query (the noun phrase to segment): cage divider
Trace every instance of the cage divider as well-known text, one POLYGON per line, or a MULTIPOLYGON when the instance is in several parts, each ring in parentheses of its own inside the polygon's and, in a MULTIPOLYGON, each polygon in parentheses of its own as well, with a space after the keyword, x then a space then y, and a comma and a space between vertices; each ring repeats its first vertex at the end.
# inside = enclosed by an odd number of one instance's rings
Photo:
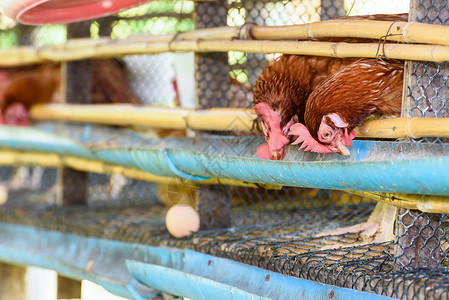
MULTIPOLYGON (((246 61, 244 65, 248 77, 248 81, 252 87, 259 76, 260 73, 264 70, 267 65, 265 57, 267 54, 248 53, 246 55, 246 61)), ((254 12, 248 8, 245 20, 246 25, 256 24, 258 18, 260 18, 258 14, 252 13, 254 12)), ((251 0, 249 1, 244 1, 243 5, 246 7, 253 7, 257 5, 257 1, 251 0)), ((251 31, 251 26, 249 31, 251 31)), ((242 30, 243 32, 243 27, 242 30)))
MULTIPOLYGON (((66 62, 66 72, 66 80, 67 84, 66 89, 65 102, 75 104, 89 104, 91 86, 91 82, 89 74, 91 73, 91 60, 83 60, 81 61, 66 62)), ((62 186, 61 200, 64 205, 87 205, 87 173, 69 168, 64 167, 59 169, 60 182, 62 186)), ((67 27, 67 35, 68 39, 90 36, 90 31, 91 21, 86 21, 84 22, 69 24, 67 27)))
MULTIPOLYGON (((394 260, 396 269, 413 269, 425 267, 430 268, 439 267, 443 256, 442 241, 444 234, 442 219, 433 214, 423 213, 417 210, 399 208, 395 227, 396 243, 394 247, 394 260)), ((432 110, 432 101, 438 101, 438 97, 444 97, 438 85, 432 82, 437 75, 446 78, 449 73, 449 68, 444 63, 431 65, 427 62, 417 61, 406 61, 404 75, 404 84, 402 117, 447 117, 447 115, 439 115, 432 110)), ((445 6, 446 1, 442 0, 428 1, 410 0, 409 22, 416 22, 443 25, 448 25, 448 15, 444 16, 448 12, 445 6), (436 7, 440 8, 434 16, 436 7)), ((430 142, 422 138, 421 142, 430 142)))
MULTIPOLYGON (((230 102, 228 91, 231 89, 231 84, 229 74, 230 69, 228 61, 228 54, 225 52, 211 52, 209 53, 196 53, 195 56, 195 107, 200 109, 215 107, 224 107, 229 106, 230 102)), ((226 198, 216 194, 212 187, 202 187, 196 200, 196 207, 200 217, 200 229, 209 229, 226 228, 231 226, 231 217, 230 204, 226 198)), ((194 19, 196 29, 200 29, 227 25, 228 5, 226 0, 220 0, 212 2, 195 2, 194 19)), ((202 134, 201 132, 196 131, 195 135, 202 134)))

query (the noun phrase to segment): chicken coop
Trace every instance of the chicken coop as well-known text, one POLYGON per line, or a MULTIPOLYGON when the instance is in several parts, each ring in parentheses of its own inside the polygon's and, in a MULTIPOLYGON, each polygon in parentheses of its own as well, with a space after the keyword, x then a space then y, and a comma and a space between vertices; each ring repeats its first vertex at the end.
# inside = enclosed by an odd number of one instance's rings
MULTIPOLYGON (((92 281, 118 297, 134 299, 449 299, 448 239, 449 209, 449 65, 449 6, 447 1, 296 0, 132 1, 40 1, 0 1, 0 106, 1 110, 0 153, 0 299, 34 299, 28 282, 42 282, 26 275, 31 267, 53 270, 56 274, 53 299, 83 299, 81 281, 92 281), (284 55, 290 55, 338 59, 393 61, 400 65, 400 113, 395 118, 376 116, 354 126, 355 140, 347 144, 350 154, 316 153, 292 144, 283 148, 282 159, 260 159, 257 151, 268 140, 253 108, 257 94, 252 92, 261 73, 284 55), (169 221, 168 213, 175 207, 183 208, 169 221), (382 14, 380 19, 365 16, 382 14)), ((348 83, 365 88, 363 79, 348 83)), ((367 84, 368 93, 380 92, 367 84)), ((342 93, 336 101, 345 101, 342 93)), ((283 85, 276 85, 279 94, 283 85)))

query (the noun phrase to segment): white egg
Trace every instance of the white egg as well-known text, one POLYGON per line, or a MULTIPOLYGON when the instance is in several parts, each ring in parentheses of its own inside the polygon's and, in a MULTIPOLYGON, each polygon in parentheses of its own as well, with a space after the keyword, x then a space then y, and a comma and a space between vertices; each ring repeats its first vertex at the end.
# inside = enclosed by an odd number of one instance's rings
POLYGON ((166 226, 171 235, 177 238, 188 236, 193 232, 198 231, 200 226, 200 219, 198 214, 192 206, 182 204, 178 204, 171 207, 167 212, 165 222, 166 220, 166 226))

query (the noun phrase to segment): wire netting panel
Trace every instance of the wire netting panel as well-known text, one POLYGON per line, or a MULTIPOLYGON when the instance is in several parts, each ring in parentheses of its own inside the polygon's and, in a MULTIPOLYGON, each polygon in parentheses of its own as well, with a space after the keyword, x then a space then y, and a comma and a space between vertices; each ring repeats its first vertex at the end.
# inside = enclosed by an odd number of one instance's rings
POLYGON ((422 267, 426 267, 433 268, 445 265, 446 256, 444 248, 447 248, 447 232, 448 216, 444 214, 428 214, 401 208, 398 215, 398 223, 397 242, 395 254, 396 266, 400 269, 410 269, 422 267))
MULTIPOLYGON (((61 204, 61 197, 62 187, 60 183, 60 175, 57 168, 43 168, 38 166, 20 165, 8 167, 0 167, 0 202, 14 207, 23 205, 36 204, 61 204)), ((88 207, 116 206, 137 205, 152 205, 159 204, 157 184, 149 182, 131 179, 120 175, 105 175, 93 173, 86 173, 86 198, 88 207)), ((78 193, 77 189, 74 189, 73 193, 78 193)), ((74 195, 75 198, 80 195, 74 195)))
POLYGON ((154 205, 144 205, 120 207, 114 206, 89 207, 59 206, 32 205, 15 208, 8 205, 0 207, 0 221, 31 225, 48 229, 95 237, 152 245, 186 248, 234 260, 284 274, 339 286, 370 292, 401 299, 447 299, 449 295, 449 272, 444 267, 432 268, 397 269, 394 256, 394 243, 356 245, 363 242, 357 234, 350 234, 317 238, 315 234, 327 228, 351 225, 365 221, 374 205, 367 204, 336 206, 321 208, 300 208, 285 210, 262 211, 245 216, 232 214, 232 226, 228 228, 200 231, 187 238, 177 239, 170 236, 165 227, 164 220, 167 207, 154 205))
POLYGON ((449 96, 449 87, 447 84, 449 65, 445 63, 440 64, 432 62, 414 62, 412 65, 412 78, 410 90, 410 96, 412 99, 410 104, 410 108, 407 114, 414 117, 431 117, 444 118, 449 116, 449 110, 446 102, 449 96))
MULTIPOLYGON (((406 209, 399 209, 396 230, 397 241, 395 252, 396 267, 403 270, 408 270, 416 268, 437 268, 445 265, 446 248, 447 222, 448 214, 428 214, 406 209)), ((405 92, 408 96, 403 104, 403 115, 409 117, 444 118, 449 116, 448 112, 449 84, 448 86, 449 67, 448 63, 422 62, 415 61, 406 63, 406 67, 409 71, 405 78, 407 85, 405 92)), ((449 11, 446 1, 419 1, 414 1, 415 10, 410 13, 409 20, 424 23, 443 25, 447 25, 449 21, 449 11)), ((415 142, 434 143, 448 142, 446 138, 425 138, 421 139, 414 139, 415 142)))
MULTIPOLYGON (((408 89, 408 96, 404 112, 405 116, 420 117, 430 117, 445 118, 449 116, 449 112, 447 100, 449 97, 449 87, 448 83, 449 67, 448 63, 422 62, 407 62, 411 71, 408 89)), ((411 14, 412 21, 440 25, 447 25, 449 21, 449 11, 446 1, 416 1, 416 11, 411 14)), ((433 138, 418 139, 419 142, 445 142, 447 139, 433 138)))

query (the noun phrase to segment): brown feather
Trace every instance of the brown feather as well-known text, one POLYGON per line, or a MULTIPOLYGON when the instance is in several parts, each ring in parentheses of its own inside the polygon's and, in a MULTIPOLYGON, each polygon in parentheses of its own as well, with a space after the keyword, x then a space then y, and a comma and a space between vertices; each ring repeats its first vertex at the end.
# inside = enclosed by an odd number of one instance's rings
POLYGON ((403 63, 398 61, 384 61, 372 59, 364 59, 351 64, 334 75, 315 89, 308 99, 305 116, 305 124, 312 136, 316 139, 318 130, 323 116, 332 113, 338 113, 344 121, 350 124, 349 130, 361 125, 368 116, 374 113, 396 116, 400 116, 401 110, 403 75, 403 63))
MULTIPOLYGON (((260 146, 257 153, 260 158, 282 159, 286 145, 293 136, 288 137, 288 133, 293 123, 305 124, 306 104, 312 91, 333 75, 354 62, 361 60, 357 58, 333 58, 306 56, 284 55, 273 62, 262 71, 253 89, 253 104, 262 126, 267 143, 260 146)), ((341 19, 363 19, 396 21, 406 21, 407 13, 398 15, 377 15, 346 17, 341 19)), ((366 42, 367 39, 345 37, 336 39, 326 38, 321 40, 344 42, 366 42)), ((375 107, 369 106, 368 112, 361 114, 362 118, 367 116, 375 107)), ((345 139, 349 145, 349 137, 353 135, 349 131, 345 139)), ((316 138, 316 130, 313 134, 316 138)))

